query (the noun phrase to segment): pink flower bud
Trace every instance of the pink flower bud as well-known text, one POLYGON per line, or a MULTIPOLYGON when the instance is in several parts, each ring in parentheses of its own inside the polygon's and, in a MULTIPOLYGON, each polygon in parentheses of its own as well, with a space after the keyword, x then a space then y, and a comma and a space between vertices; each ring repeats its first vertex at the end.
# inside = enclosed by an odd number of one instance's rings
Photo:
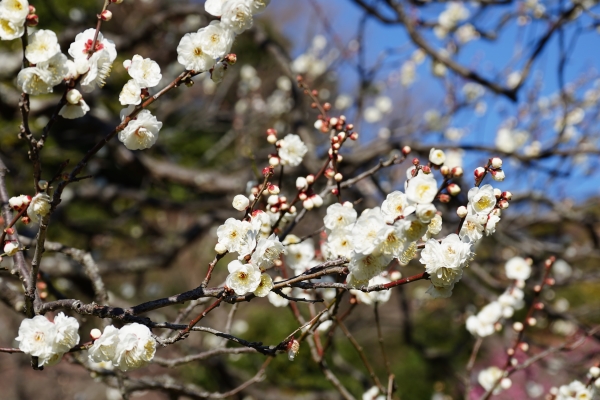
POLYGON ((232 53, 229 53, 224 59, 228 64, 233 65, 237 62, 237 58, 236 54, 232 53))
POLYGON ((278 186, 272 184, 268 186, 268 192, 273 195, 276 195, 280 193, 280 190, 278 186))
POLYGON ((39 23, 39 16, 38 18, 37 14, 28 14, 26 18, 26 25, 30 27, 34 27, 38 25, 39 23))
POLYGON ((458 177, 457 178, 462 176, 464 171, 463 170, 461 167, 454 167, 451 172, 454 177, 458 177))
POLYGON ((479 167, 475 169, 474 174, 476 180, 480 180, 484 175, 486 170, 482 167, 479 167))
POLYGON ((501 197, 509 201, 512 199, 512 193, 509 191, 505 191, 501 193, 501 197))
POLYGON ((104 10, 100 15, 100 19, 102 19, 104 21, 110 21, 112 18, 112 12, 109 10, 104 10))
POLYGON ((500 200, 498 203, 498 207, 501 209, 506 209, 510 206, 509 205, 508 201, 504 200, 500 200))
POLYGON ((527 324, 530 326, 535 326, 537 324, 537 320, 535 318, 531 317, 527 319, 527 324))
POLYGON ((29 14, 34 14, 36 13, 36 9, 33 5, 29 5, 29 14))
POLYGON ((451 197, 449 195, 445 194, 440 194, 439 197, 440 202, 445 203, 451 202, 450 201, 451 197))
POLYGON ((422 169, 423 173, 428 174, 432 173, 431 172, 431 168, 428 166, 423 166, 422 169))
POLYGON ((448 185, 447 188, 448 193, 452 196, 456 196, 457 195, 461 192, 461 188, 456 184, 454 183, 452 183, 448 185))
POLYGON ((401 151, 404 156, 407 156, 411 151, 412 150, 410 146, 404 146, 401 151))
POLYGON ((358 139, 359 135, 357 132, 353 132, 350 136, 350 139, 354 141, 356 141, 358 139))

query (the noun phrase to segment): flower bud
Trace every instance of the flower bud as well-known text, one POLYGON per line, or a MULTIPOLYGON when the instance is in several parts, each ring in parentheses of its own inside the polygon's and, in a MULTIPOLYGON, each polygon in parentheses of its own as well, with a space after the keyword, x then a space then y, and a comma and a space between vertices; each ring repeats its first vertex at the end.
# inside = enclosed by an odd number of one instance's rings
POLYGON ((214 249, 217 254, 223 254, 227 252, 227 247, 220 243, 217 243, 214 249))
POLYGON ((411 151, 412 150, 410 146, 404 146, 401 151, 404 156, 407 156, 411 151))
POLYGON ((267 202, 270 205, 275 205, 279 203, 279 197, 276 195, 272 195, 268 197, 267 202))
POLYGON ((303 201, 303 207, 308 210, 312 210, 310 209, 314 208, 314 204, 311 198, 307 198, 307 199, 303 201))
POLYGON ((463 170, 461 167, 453 167, 451 173, 452 171, 452 175, 457 178, 462 176, 464 171, 463 170))
POLYGON ((485 168, 481 167, 477 167, 474 172, 475 179, 478 180, 479 180, 484 176, 485 172, 485 168))
POLYGON ((333 118, 330 118, 329 123, 330 126, 334 126, 337 125, 338 121, 339 120, 335 117, 331 117, 333 118))
POLYGON ((232 53, 229 53, 224 59, 229 65, 233 65, 237 62, 237 58, 236 54, 232 53))
POLYGON ((268 192, 273 195, 276 195, 280 193, 280 190, 278 186, 273 184, 272 184, 268 186, 268 192))
POLYGON ((280 161, 279 157, 275 156, 269 158, 269 165, 270 165, 274 167, 279 165, 280 161))
POLYGON ((3 249, 7 256, 13 256, 19 251, 19 247, 18 246, 15 242, 9 241, 8 240, 5 244, 3 249))
POLYGON ((66 95, 66 99, 69 104, 76 105, 82 100, 82 94, 76 89, 72 89, 68 91, 66 95))
POLYGON ((522 323, 520 322, 515 322, 513 325, 513 329, 517 332, 518 332, 522 331, 524 327, 522 323))
POLYGON ((318 195, 317 194, 310 197, 312 198, 310 198, 313 202, 314 206, 317 208, 321 207, 323 203, 323 199, 318 195))
POLYGON ((524 352, 526 352, 529 350, 529 346, 528 343, 524 342, 523 342, 519 344, 519 348, 524 352))
POLYGON ((597 366, 592 366, 589 371, 590 375, 594 378, 598 378, 600 375, 600 368, 597 366))
POLYGON ((335 176, 335 171, 333 169, 329 168, 327 170, 326 168, 325 175, 329 178, 333 178, 334 174, 335 176))
POLYGON ((267 138, 267 142, 271 144, 275 144, 277 140, 277 137, 274 135, 268 135, 267 138))
POLYGON ((308 185, 307 180, 306 178, 302 177, 298 177, 296 180, 296 187, 298 190, 302 190, 306 189, 308 185))
POLYGON ((509 201, 512 199, 512 193, 509 191, 505 191, 501 193, 501 197, 509 201))
POLYGON ((308 198, 307 194, 303 192, 298 195, 298 198, 302 201, 306 200, 308 198))
POLYGON ((343 156, 339 154, 337 156, 337 160, 336 160, 339 165, 340 161, 341 163, 343 159, 343 156))
POLYGON ((457 210, 457 214, 460 218, 464 218, 467 216, 468 212, 467 208, 464 206, 459 206, 457 210))
POLYGON ((100 338, 102 334, 102 333, 99 329, 95 328, 90 331, 90 336, 92 340, 96 340, 100 338))
POLYGON ((494 195, 497 199, 501 197, 501 193, 500 189, 496 188, 493 189, 494 195))
POLYGON ((334 175, 334 180, 337 182, 339 182, 343 180, 343 175, 339 172, 334 175))
POLYGON ((354 132, 349 136, 351 140, 356 141, 358 139, 359 135, 357 132, 354 132))
POLYGON ((440 202, 445 203, 446 203, 450 202, 451 198, 449 195, 445 194, 440 194, 439 197, 440 202))
POLYGON ((315 129, 320 130, 322 129, 324 124, 323 120, 319 119, 315 121, 314 125, 315 129))
POLYGON ((123 67, 127 70, 129 69, 132 63, 132 60, 128 59, 124 61, 123 62, 123 67))
POLYGON ((496 181, 502 182, 505 178, 505 174, 503 170, 491 170, 492 178, 496 181))
POLYGON ((497 169, 501 168, 503 163, 501 158, 497 157, 493 157, 495 158, 492 158, 490 163, 492 167, 492 168, 497 169))
POLYGON ((503 378, 500 382, 500 387, 505 390, 509 389, 512 385, 512 381, 508 378, 503 378))
POLYGON ((309 184, 313 184, 315 180, 315 176, 313 174, 309 174, 306 178, 307 183, 309 184))
POLYGON ((293 204, 291 207, 290 205, 289 212, 291 214, 296 214, 297 210, 295 206, 293 204))
POLYGON ((347 201, 342 204, 343 206, 348 208, 353 209, 354 207, 352 202, 347 201))
POLYGON ((243 211, 247 209, 249 205, 249 200, 246 196, 239 194, 234 197, 232 204, 233 208, 239 211, 243 211))
POLYGON ((446 176, 450 174, 450 168, 448 166, 444 165, 440 168, 441 175, 446 176))
POLYGON ((389 276, 390 280, 394 281, 398 280, 402 278, 402 276, 401 272, 397 271, 392 271, 389 276))
POLYGON ((29 8, 29 14, 34 14, 36 13, 36 9, 33 5, 29 5, 28 10, 29 8))
POLYGON ((501 209, 506 209, 510 206, 509 205, 508 201, 504 200, 500 200, 498 203, 498 207, 501 209))
POLYGON ((30 27, 34 27, 38 25, 39 23, 39 18, 37 14, 28 14, 26 18, 26 25, 30 27))
POLYGON ((112 18, 112 12, 109 10, 104 10, 100 15, 100 19, 102 19, 104 21, 110 21, 112 18))
POLYGON ((457 195, 461 192, 461 188, 456 184, 454 183, 452 183, 448 185, 447 188, 448 193, 452 196, 456 196, 457 195))

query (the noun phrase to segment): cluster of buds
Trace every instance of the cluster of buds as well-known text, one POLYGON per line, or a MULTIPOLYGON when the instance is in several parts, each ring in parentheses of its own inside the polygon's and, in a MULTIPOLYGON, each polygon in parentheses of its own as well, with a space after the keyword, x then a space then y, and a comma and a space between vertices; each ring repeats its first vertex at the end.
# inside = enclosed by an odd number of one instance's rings
POLYGON ((36 27, 39 23, 39 18, 37 14, 36 13, 36 9, 33 5, 29 5, 29 13, 27 16, 25 21, 27 26, 32 27, 36 27))
POLYGON ((509 207, 509 202, 512 198, 512 193, 508 191, 503 192, 499 189, 495 188, 494 190, 494 194, 497 200, 496 209, 498 209, 498 211, 503 210, 509 207))
POLYGON ((267 208, 270 212, 274 213, 278 213, 279 211, 283 211, 292 214, 296 214, 296 208, 294 205, 290 205, 287 200, 287 197, 283 196, 279 196, 276 194, 271 194, 267 199, 267 208))
MULTIPOLYGON (((277 141, 277 130, 276 130, 272 128, 268 128, 266 132, 267 138, 267 142, 271 144, 275 144, 277 141)), ((269 158, 274 157, 271 154, 269 158)))
POLYGON ((315 176, 312 174, 310 174, 306 177, 298 177, 296 181, 296 188, 299 190, 298 197, 303 203, 303 207, 308 210, 321 207, 323 203, 321 196, 313 192, 310 187, 315 182, 315 176))
POLYGON ((501 158, 497 157, 494 157, 489 160, 487 167, 479 167, 475 169, 474 174, 475 180, 475 184, 480 183, 487 172, 489 172, 494 180, 499 182, 505 180, 505 173, 501 168, 503 163, 501 158))
MULTIPOLYGON (((32 200, 32 197, 27 195, 19 195, 21 196, 16 196, 9 199, 9 206, 14 210, 22 215, 21 222, 28 225, 31 221, 30 217, 26 214, 25 214, 32 200)), ((10 233, 7 229, 6 232, 10 233)), ((12 228, 7 228, 10 229, 12 228)))
POLYGON ((458 178, 462 177, 462 176, 464 172, 462 168, 463 167, 455 167, 451 168, 445 165, 444 165, 440 167, 440 173, 447 179, 458 178))

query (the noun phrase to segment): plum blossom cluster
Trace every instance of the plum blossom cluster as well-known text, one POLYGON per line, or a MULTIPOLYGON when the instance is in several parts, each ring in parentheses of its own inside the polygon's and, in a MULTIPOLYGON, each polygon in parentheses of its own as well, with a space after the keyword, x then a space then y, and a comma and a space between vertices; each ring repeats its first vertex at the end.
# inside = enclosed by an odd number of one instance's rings
MULTIPOLYGON (((28 224, 31 222, 38 222, 42 216, 43 217, 49 213, 51 207, 50 198, 45 192, 40 192, 32 198, 31 196, 23 195, 11 197, 9 200, 9 204, 10 208, 17 212, 20 219, 24 224, 28 224)), ((9 240, 5 240, 3 246, 4 254, 8 256, 14 256, 20 249, 17 242, 9 240)), ((7 227, 5 230, 6 233, 12 234, 15 230, 11 227, 7 227)), ((47 186, 47 182, 41 180, 39 185, 47 186)))
POLYGON ((492 366, 488 368, 481 371, 478 375, 478 383, 487 391, 488 391, 493 389, 492 393, 495 395, 499 394, 502 390, 507 390, 512 386, 512 382, 509 378, 505 376, 505 372, 496 366, 492 366))
POLYGON ((25 29, 25 23, 37 19, 35 15, 35 10, 28 4, 27 0, 5 0, 0 3, 0 40, 12 40, 23 36, 25 29))
POLYGON ((235 36, 250 28, 253 23, 253 16, 263 11, 271 0, 206 0, 205 9, 209 14, 220 17, 220 21, 213 21, 206 27, 201 28, 197 32, 184 35, 177 48, 178 62, 187 69, 198 73, 212 70, 213 80, 220 81, 227 65, 221 63, 216 67, 217 60, 225 57, 229 52, 233 44, 235 36))
POLYGON ((221 254, 227 252, 238 253, 238 260, 231 261, 228 266, 229 274, 225 284, 237 294, 241 295, 251 292, 260 297, 266 297, 273 287, 272 277, 263 272, 272 267, 285 252, 284 246, 275 234, 265 237, 266 226, 271 227, 271 221, 268 214, 257 209, 252 215, 249 221, 245 220, 240 221, 233 218, 228 219, 217 230, 218 242, 214 250, 221 254), (263 233, 261 238, 261 229, 263 233))
POLYGON ((79 323, 75 318, 66 316, 61 311, 52 322, 42 315, 38 315, 33 318, 23 320, 19 328, 17 337, 15 340, 19 342, 19 347, 24 353, 38 358, 38 367, 55 365, 60 361, 65 353, 78 344, 80 338, 78 333, 79 323))
POLYGON ((505 318, 512 318, 515 310, 521 310, 524 306, 524 293, 522 289, 531 274, 531 260, 526 260, 520 257, 512 257, 505 265, 506 276, 510 279, 515 279, 515 284, 508 288, 497 300, 490 303, 483 307, 477 315, 470 316, 466 321, 466 328, 472 334, 481 337, 485 337, 491 335, 497 330, 501 329, 500 319, 505 318))
POLYGON ((92 331, 92 337, 95 339, 93 344, 89 349, 89 360, 96 363, 103 363, 106 369, 112 369, 114 366, 122 371, 126 371, 142 367, 148 364, 153 359, 156 349, 156 343, 149 328, 138 323, 134 323, 125 326, 119 329, 111 325, 106 327, 100 336, 100 331, 96 329, 92 331))
POLYGON ((594 390, 578 380, 574 380, 569 384, 560 386, 558 389, 554 388, 553 392, 555 392, 555 400, 590 400, 594 398, 594 390))

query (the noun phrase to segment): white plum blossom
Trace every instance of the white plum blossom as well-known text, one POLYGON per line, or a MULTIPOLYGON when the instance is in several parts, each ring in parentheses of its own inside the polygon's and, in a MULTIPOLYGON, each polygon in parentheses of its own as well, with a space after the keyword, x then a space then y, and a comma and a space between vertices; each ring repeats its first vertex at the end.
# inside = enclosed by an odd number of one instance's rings
MULTIPOLYGON (((87 59, 92 46, 94 37, 96 32, 96 28, 89 28, 75 37, 75 41, 70 46, 68 52, 74 60, 83 59, 87 59)), ((98 32, 98 36, 96 41, 94 54, 99 53, 106 52, 109 62, 112 63, 116 58, 117 54, 115 44, 113 41, 105 38, 101 32, 98 32)))
POLYGON ((521 257, 512 257, 505 265, 505 269, 507 278, 511 279, 520 280, 527 280, 531 275, 531 268, 530 264, 526 260, 521 257))
POLYGON ((276 234, 272 234, 267 238, 261 238, 258 242, 255 250, 251 257, 250 262, 260 268, 265 269, 270 268, 281 255, 286 253, 286 250, 276 234))
POLYGON ((272 279, 268 274, 264 273, 261 276, 259 285, 258 285, 257 289, 253 292, 256 296, 261 297, 266 297, 271 291, 274 285, 272 279))
POLYGON ((330 259, 334 259, 340 257, 350 258, 354 249, 351 235, 352 231, 350 226, 341 229, 337 229, 329 234, 327 242, 321 247, 325 258, 330 259))
POLYGON ((352 241, 355 251, 364 255, 373 253, 376 249, 377 245, 376 241, 379 231, 386 227, 380 207, 365 210, 358 219, 352 230, 352 241))
POLYGON ((594 396, 593 390, 580 381, 574 380, 568 385, 564 385, 560 386, 558 390, 558 394, 555 400, 591 400, 594 396))
POLYGON ((205 4, 205 8, 206 12, 214 16, 220 17, 222 13, 223 5, 229 0, 206 0, 205 4))
POLYGON ((58 353, 65 353, 75 346, 79 343, 80 337, 78 333, 79 325, 78 321, 72 317, 66 316, 63 312, 59 312, 57 316, 54 319, 54 323, 56 328, 55 349, 58 353))
POLYGON ((82 98, 77 104, 68 103, 63 106, 59 112, 59 115, 66 119, 74 119, 82 117, 88 112, 90 111, 90 108, 82 98))
POLYGON ((433 298, 447 298, 451 297, 453 289, 455 285, 453 282, 450 286, 436 286, 432 284, 429 287, 426 291, 426 293, 430 295, 433 298))
POLYGON ((433 164, 437 165, 441 165, 445 162, 446 158, 446 156, 443 150, 439 149, 432 148, 430 151, 429 156, 429 161, 433 164))
POLYGON ((488 217, 487 224, 486 222, 485 229, 485 234, 488 236, 494 233, 495 232, 496 224, 500 221, 500 217, 495 213, 491 213, 488 217))
POLYGON ((357 213, 355 209, 350 206, 346 206, 338 203, 334 203, 327 208, 327 213, 324 218, 324 222, 325 228, 331 231, 342 229, 352 224, 356 221, 357 217, 357 213))
POLYGON ((377 386, 373 386, 363 394, 362 399, 363 400, 385 400, 386 396, 381 394, 380 393, 379 389, 377 386))
POLYGON ((100 337, 94 341, 93 345, 89 349, 88 354, 91 361, 99 363, 100 362, 111 362, 115 358, 117 345, 120 337, 118 336, 119 330, 112 325, 104 327, 104 331, 100 337))
POLYGON ((19 347, 24 353, 38 358, 38 367, 46 365, 57 352, 55 350, 56 326, 45 317, 37 314, 33 319, 26 319, 22 321, 18 331, 18 335, 15 340, 19 342, 19 347))
POLYGON ((147 326, 138 323, 134 323, 125 326, 120 329, 118 335, 118 342, 115 351, 115 356, 112 360, 113 365, 123 371, 142 367, 148 364, 154 357, 156 349, 156 342, 147 326))
POLYGON ((32 198, 27 210, 27 214, 33 222, 37 222, 40 217, 47 215, 50 211, 51 206, 50 201, 50 197, 45 193, 39 193, 32 198))
POLYGON ((405 217, 415 211, 415 207, 409 205, 408 199, 406 195, 400 191, 395 191, 388 194, 386 198, 383 202, 381 207, 381 211, 387 223, 393 223, 397 218, 405 217))
POLYGON ((242 248, 247 240, 247 235, 252 227, 251 223, 247 221, 240 221, 234 218, 229 218, 217 230, 218 242, 225 246, 229 252, 239 252, 242 248))
MULTIPOLYGON (((8 19, 4 18, 2 13, 0 11, 0 40, 12 40, 21 37, 24 33, 25 29, 24 28, 24 24, 25 20, 19 23, 15 23, 8 19)), ((0 5, 5 3, 3 1, 0 5)))
MULTIPOLYGON (((492 389, 496 384, 504 375, 503 371, 499 367, 493 366, 481 371, 478 375, 478 381, 481 386, 487 391, 492 389)), ((502 389, 499 384, 494 388, 493 394, 498 394, 502 389)))
POLYGON ((136 105, 140 104, 142 100, 141 95, 141 88, 137 81, 131 78, 124 86, 122 90, 119 95, 119 100, 122 105, 136 105))
POLYGON ((203 51, 213 58, 220 58, 226 55, 230 51, 234 38, 234 34, 229 28, 220 21, 212 21, 207 27, 201 28, 198 32, 199 38, 203 51))
POLYGON ((470 245, 461 241, 458 235, 454 234, 449 234, 440 244, 437 240, 429 239, 426 243, 422 252, 420 262, 425 264, 426 272, 430 275, 430 279, 433 285, 437 287, 446 287, 458 281, 462 275, 462 267, 471 257, 470 245))
POLYGON ((177 48, 178 57, 177 61, 181 64, 188 70, 192 70, 196 72, 202 72, 207 71, 214 66, 215 62, 214 58, 209 54, 204 51, 202 36, 200 33, 188 33, 183 36, 177 48))
POLYGON ((427 227, 426 237, 423 239, 426 240, 435 236, 441 232, 442 226, 442 216, 439 214, 435 214, 429 223, 427 227))
MULTIPOLYGON (((370 305, 374 303, 386 303, 390 299, 391 295, 391 290, 383 290, 379 291, 365 292, 358 290, 354 290, 349 291, 356 296, 359 302, 363 304, 370 305)), ((373 278, 368 282, 368 286, 380 285, 392 282, 387 278, 380 275, 373 278)))
POLYGON ((283 244, 286 246, 286 253, 285 260, 289 267, 295 270, 296 274, 300 274, 310 267, 315 255, 315 251, 313 241, 310 239, 300 242, 300 239, 294 235, 288 235, 285 239, 283 244))
POLYGON ((24 24, 26 18, 29 13, 29 4, 27 0, 3 0, 0 4, 0 14, 3 18, 16 24, 24 24))
POLYGON ((479 214, 483 214, 487 215, 493 210, 496 205, 496 199, 493 187, 488 184, 481 187, 474 187, 469 190, 468 195, 469 207, 474 213, 479 214))
POLYGON ((423 223, 427 223, 427 224, 433 219, 436 214, 437 210, 435 206, 433 204, 429 203, 430 204, 418 204, 416 207, 416 214, 415 214, 419 220, 423 223))
MULTIPOLYGON (((139 150, 149 148, 154 145, 158 138, 159 131, 162 127, 162 122, 158 121, 155 116, 153 116, 149 110, 144 109, 139 112, 134 119, 130 120, 126 127, 118 133, 118 139, 130 150, 139 150)), ((127 114, 126 112, 122 112, 122 120, 124 120, 127 114)))
POLYGON ((380 255, 355 253, 351 259, 348 268, 350 272, 347 279, 347 284, 351 287, 358 287, 367 285, 369 280, 378 275, 385 269, 392 259, 392 257, 384 254, 380 255))
POLYGON ((159 84, 159 83, 162 78, 160 66, 154 61, 148 58, 144 58, 139 55, 134 55, 129 66, 128 71, 129 74, 138 85, 143 88, 149 88, 154 87, 159 84))
POLYGON ((36 95, 50 93, 53 91, 53 86, 48 84, 46 81, 50 79, 48 72, 36 67, 23 68, 18 74, 17 79, 17 86, 25 93, 32 95, 36 95))
POLYGON ((38 315, 31 319, 24 319, 19 327, 18 336, 15 340, 19 342, 19 349, 27 354, 38 358, 38 367, 53 365, 60 361, 62 355, 76 345, 79 341, 79 337, 78 332, 79 324, 75 318, 65 316, 61 311, 56 317, 54 323, 49 321, 45 316, 38 315))
POLYGON ((88 59, 93 43, 93 39, 97 29, 91 28, 77 35, 74 42, 70 45, 68 53, 73 57, 79 73, 85 75, 81 82, 81 87, 84 92, 91 92, 96 85, 100 87, 104 86, 106 79, 110 73, 114 61, 117 55, 116 48, 114 42, 104 37, 100 31, 98 34, 93 55, 88 59), (84 71, 87 63, 87 73, 84 71))
POLYGON ((40 70, 46 72, 42 77, 48 85, 53 86, 60 84, 69 73, 68 59, 65 55, 59 52, 55 54, 48 59, 44 61, 39 62, 36 67, 40 70))
MULTIPOLYGON (((460 238, 464 241, 470 243, 474 243, 478 241, 483 237, 484 227, 481 223, 479 216, 477 214, 469 213, 465 219, 463 224, 459 233, 460 238)), ((487 220, 487 216, 484 216, 484 220, 487 220)))
POLYGON ((37 64, 48 60, 56 54, 60 52, 60 47, 57 36, 53 31, 41 29, 29 36, 29 43, 25 50, 25 55, 28 61, 33 64, 37 64))
POLYGON ((237 34, 239 34, 252 27, 253 21, 252 14, 252 10, 248 3, 241 1, 229 0, 223 5, 222 9, 221 20, 222 24, 228 27, 237 34))
POLYGON ((423 204, 426 203, 430 203, 434 200, 438 190, 437 183, 432 173, 426 174, 419 170, 418 174, 407 182, 406 193, 407 197, 410 202, 423 204))
POLYGON ((11 257, 18 253, 19 249, 19 247, 17 243, 12 241, 6 241, 4 245, 3 250, 6 255, 11 257))
POLYGON ((292 167, 297 166, 301 163, 304 156, 307 153, 308 149, 299 136, 294 134, 288 134, 281 140, 277 142, 279 149, 278 153, 281 161, 281 165, 292 166, 292 167))
POLYGON ((404 246, 406 242, 406 238, 404 234, 403 226, 399 224, 397 225, 384 225, 383 228, 378 231, 374 243, 378 254, 384 254, 396 258, 400 257, 404 249, 404 246))
POLYGON ((239 211, 243 211, 247 209, 250 203, 249 199, 246 196, 239 194, 234 197, 232 204, 233 208, 239 211))
POLYGON ((237 260, 233 260, 228 265, 229 274, 226 279, 226 285, 238 295, 243 295, 249 292, 254 292, 259 286, 261 282, 261 272, 259 268, 251 264, 243 264, 237 260))
POLYGON ((495 301, 483 307, 477 315, 471 316, 466 320, 466 329, 472 334, 481 337, 485 337, 493 334, 496 331, 494 326, 503 316, 503 307, 499 302, 495 301))

